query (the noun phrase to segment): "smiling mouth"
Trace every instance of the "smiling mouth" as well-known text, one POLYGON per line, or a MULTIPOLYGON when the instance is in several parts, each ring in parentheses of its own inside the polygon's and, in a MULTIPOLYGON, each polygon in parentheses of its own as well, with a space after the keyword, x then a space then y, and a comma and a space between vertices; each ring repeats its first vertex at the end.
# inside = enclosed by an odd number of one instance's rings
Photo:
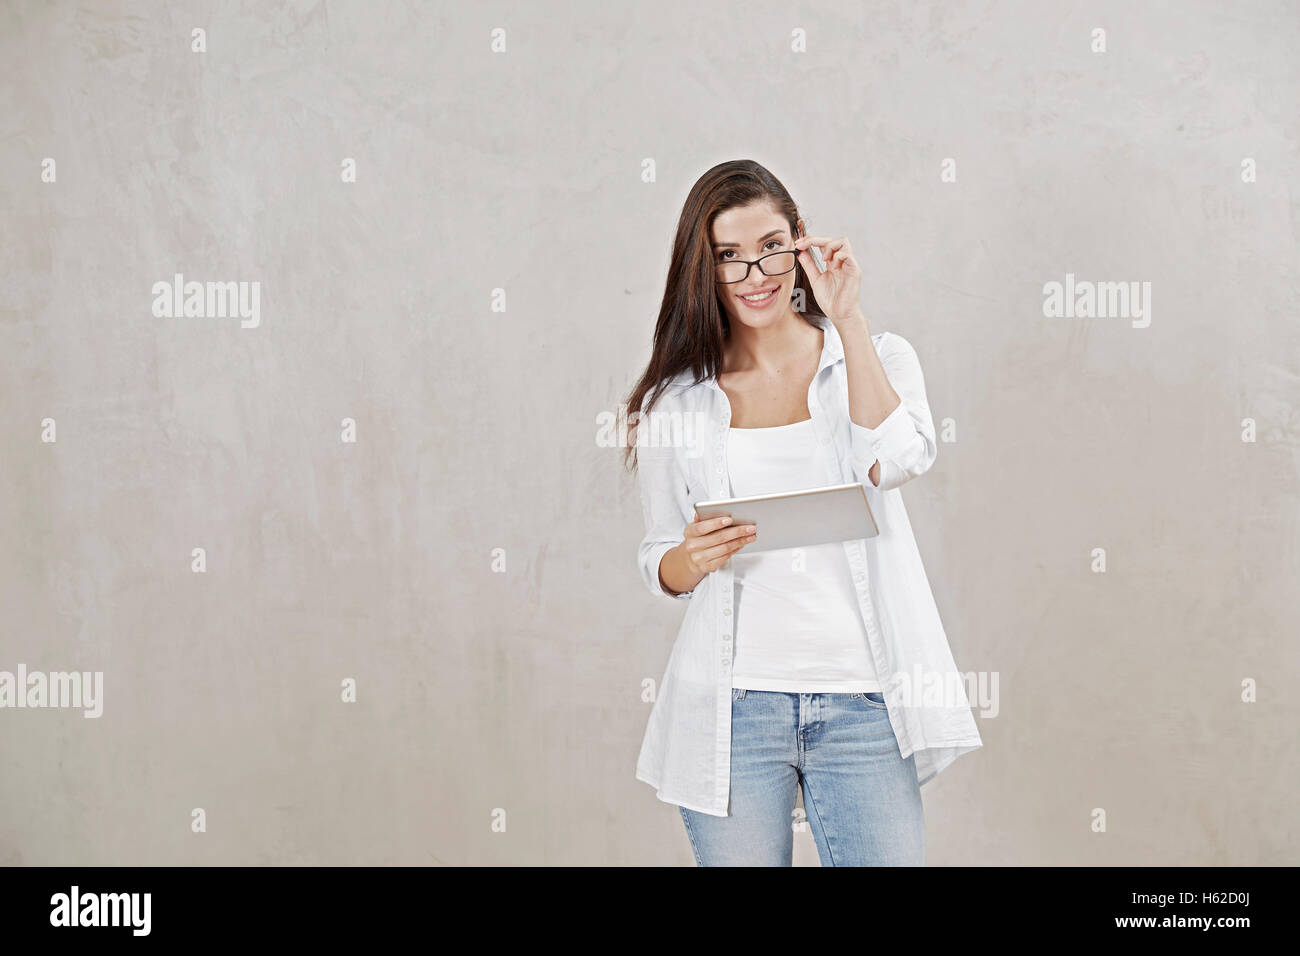
POLYGON ((756 293, 744 294, 740 294, 737 296, 750 302, 759 302, 767 300, 776 293, 778 287, 776 286, 756 293))

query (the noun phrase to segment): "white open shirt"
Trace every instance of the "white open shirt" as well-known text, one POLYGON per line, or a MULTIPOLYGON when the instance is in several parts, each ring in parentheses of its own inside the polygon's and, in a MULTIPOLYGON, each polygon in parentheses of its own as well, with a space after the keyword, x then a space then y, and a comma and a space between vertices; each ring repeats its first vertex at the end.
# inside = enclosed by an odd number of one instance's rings
MULTIPOLYGON (((826 333, 818 369, 808 390, 808 408, 819 440, 829 446, 826 484, 863 483, 880 536, 843 542, 889 718, 904 759, 914 754, 919 785, 923 785, 958 757, 983 745, 934 601, 899 488, 931 467, 938 447, 917 354, 909 342, 895 333, 876 333, 870 337, 901 404, 872 430, 849 419, 846 369, 840 335, 831 320, 813 316, 826 333), (870 483, 869 469, 880 460, 880 486, 870 483)), ((650 715, 636 767, 636 778, 654 786, 658 799, 711 815, 728 816, 729 804, 734 581, 730 560, 703 579, 694 591, 676 596, 688 604, 650 715)), ((731 418, 730 402, 714 378, 694 384, 689 370, 672 378, 649 415, 642 414, 637 432, 638 479, 646 529, 637 554, 643 582, 653 595, 671 597, 659 584, 658 567, 664 554, 683 540, 684 526, 694 518, 693 501, 728 498, 726 450, 731 418)))

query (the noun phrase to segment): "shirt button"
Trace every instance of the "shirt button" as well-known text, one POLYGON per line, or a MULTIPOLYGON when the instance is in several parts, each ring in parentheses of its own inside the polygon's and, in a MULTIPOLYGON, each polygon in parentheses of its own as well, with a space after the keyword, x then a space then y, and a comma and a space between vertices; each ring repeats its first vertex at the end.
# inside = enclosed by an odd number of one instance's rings
POLYGON ((730 608, 726 608, 723 612, 724 616, 730 616, 732 613, 732 609, 730 608))

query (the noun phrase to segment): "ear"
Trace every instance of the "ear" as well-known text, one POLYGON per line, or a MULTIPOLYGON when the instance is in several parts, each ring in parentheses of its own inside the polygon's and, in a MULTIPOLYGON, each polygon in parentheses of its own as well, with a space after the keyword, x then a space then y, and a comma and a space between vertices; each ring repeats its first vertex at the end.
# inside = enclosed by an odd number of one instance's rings
POLYGON ((804 219, 799 218, 796 225, 797 231, 794 238, 799 238, 806 234, 806 224, 804 219))

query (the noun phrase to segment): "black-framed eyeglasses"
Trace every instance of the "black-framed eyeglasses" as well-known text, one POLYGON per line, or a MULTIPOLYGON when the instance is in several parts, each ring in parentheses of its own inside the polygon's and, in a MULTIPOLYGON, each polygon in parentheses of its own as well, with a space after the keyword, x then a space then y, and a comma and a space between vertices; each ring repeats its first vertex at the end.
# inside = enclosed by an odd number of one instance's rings
POLYGON ((724 284, 732 284, 743 281, 747 278, 753 265, 758 265, 761 273, 766 276, 776 276, 786 274, 795 268, 798 250, 783 250, 768 254, 756 260, 750 261, 735 259, 715 262, 715 275, 718 282, 724 284))

